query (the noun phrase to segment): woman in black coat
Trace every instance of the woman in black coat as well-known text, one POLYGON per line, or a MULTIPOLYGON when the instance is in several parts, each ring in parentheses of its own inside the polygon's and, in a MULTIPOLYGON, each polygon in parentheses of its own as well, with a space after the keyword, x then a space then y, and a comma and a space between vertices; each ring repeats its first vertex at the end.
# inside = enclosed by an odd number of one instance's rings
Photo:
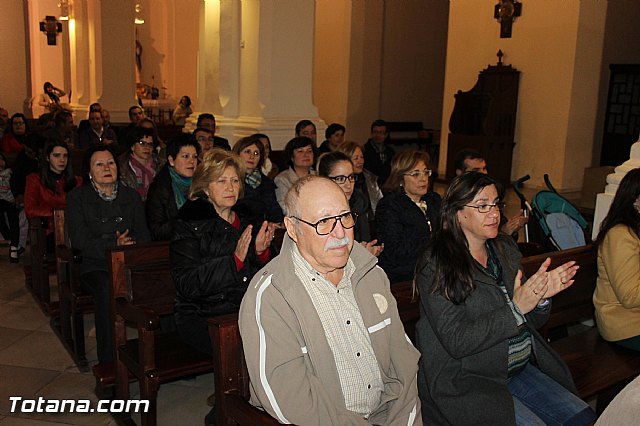
POLYGON ((242 204, 253 205, 252 209, 263 212, 265 220, 274 223, 282 223, 284 218, 282 210, 276 199, 276 186, 274 182, 262 172, 262 167, 265 159, 264 146, 256 135, 240 139, 233 147, 233 152, 239 156, 243 163, 245 169, 244 192, 243 198, 238 202, 242 204))
POLYGON ((385 271, 391 283, 406 281, 413 279, 415 266, 419 256, 425 248, 439 222, 441 199, 437 193, 429 190, 429 178, 431 173, 428 154, 420 151, 404 151, 393 158, 391 165, 391 173, 384 187, 388 192, 377 205, 375 219, 378 240, 384 244, 384 249, 379 258, 379 264, 385 271))
POLYGON ((189 193, 189 199, 179 211, 173 238, 170 245, 170 261, 177 292, 175 315, 177 329, 185 342, 202 352, 211 353, 211 345, 207 327, 207 317, 237 312, 246 289, 252 277, 270 258, 269 246, 274 234, 274 225, 263 220, 260 214, 236 207, 236 203, 242 192, 243 170, 240 160, 236 155, 221 149, 214 148, 206 154, 203 160, 197 167, 189 193))
POLYGON ((155 178, 150 187, 147 195, 146 206, 147 221, 153 240, 170 240, 173 235, 174 225, 178 215, 178 211, 186 201, 194 172, 198 163, 198 157, 200 153, 200 145, 192 134, 180 133, 174 137, 167 147, 166 151, 167 157, 167 163, 155 178))
POLYGON ((83 290, 93 294, 95 302, 95 319, 98 359, 100 363, 113 362, 114 353, 110 309, 110 281, 106 257, 106 248, 146 242, 150 241, 150 236, 147 228, 143 204, 137 191, 119 184, 117 165, 114 155, 108 145, 100 144, 89 148, 85 156, 84 167, 86 174, 83 185, 74 189, 68 193, 65 215, 65 226, 72 248, 81 250, 83 259, 80 265, 80 277, 83 290))
POLYGON ((544 261, 538 271, 526 281, 519 270, 521 255, 511 236, 498 233, 503 191, 498 182, 483 173, 469 172, 453 179, 442 203, 442 222, 417 266, 415 280, 420 296, 420 318, 416 326, 416 344, 422 355, 419 366, 418 383, 424 424, 447 425, 587 425, 595 421, 595 415, 588 405, 578 397, 568 368, 536 330, 547 321, 551 307, 549 298, 569 287, 578 268, 572 260, 548 272, 550 259, 544 261))

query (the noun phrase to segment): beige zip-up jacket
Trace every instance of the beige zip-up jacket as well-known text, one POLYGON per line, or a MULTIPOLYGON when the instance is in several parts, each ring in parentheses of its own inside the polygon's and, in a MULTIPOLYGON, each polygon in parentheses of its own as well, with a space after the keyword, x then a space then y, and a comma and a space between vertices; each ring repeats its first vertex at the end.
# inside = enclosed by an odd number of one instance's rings
POLYGON ((293 241, 286 235, 281 254, 255 275, 243 299, 239 316, 239 324, 248 369, 251 381, 251 403, 263 409, 280 422, 302 425, 422 425, 421 414, 416 381, 419 353, 407 338, 397 310, 396 302, 390 291, 390 284, 383 270, 376 265, 377 260, 358 244, 354 245, 351 256, 356 269, 352 277, 353 290, 365 325, 368 329, 373 349, 379 365, 384 387, 379 406, 371 413, 368 419, 346 409, 335 361, 314 306, 304 287, 295 274, 291 251, 293 241))

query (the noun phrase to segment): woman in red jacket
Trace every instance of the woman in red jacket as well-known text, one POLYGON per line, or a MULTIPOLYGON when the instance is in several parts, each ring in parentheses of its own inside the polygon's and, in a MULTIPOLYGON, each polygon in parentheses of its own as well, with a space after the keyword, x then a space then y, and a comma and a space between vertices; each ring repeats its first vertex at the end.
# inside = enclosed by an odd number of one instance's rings
POLYGON ((27 218, 41 217, 47 220, 47 252, 53 252, 53 233, 53 210, 66 208, 66 195, 72 189, 81 184, 82 178, 74 176, 69 160, 69 150, 65 142, 51 141, 45 148, 41 163, 40 172, 27 175, 24 199, 25 211, 27 218))

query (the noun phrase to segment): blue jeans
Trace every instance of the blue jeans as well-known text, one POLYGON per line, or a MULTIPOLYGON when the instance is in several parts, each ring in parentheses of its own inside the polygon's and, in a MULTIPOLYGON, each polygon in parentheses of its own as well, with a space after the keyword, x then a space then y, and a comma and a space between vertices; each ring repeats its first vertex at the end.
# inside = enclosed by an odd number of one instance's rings
POLYGON ((592 409, 585 402, 529 363, 518 375, 509 379, 508 388, 513 398, 517 425, 555 425, 578 426, 588 425, 596 420, 596 416, 592 409))

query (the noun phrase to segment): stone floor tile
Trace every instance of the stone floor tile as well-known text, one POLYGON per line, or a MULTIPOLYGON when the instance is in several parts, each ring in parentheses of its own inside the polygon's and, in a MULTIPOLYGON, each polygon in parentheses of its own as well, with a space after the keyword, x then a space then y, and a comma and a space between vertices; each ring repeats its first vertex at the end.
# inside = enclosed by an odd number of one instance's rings
POLYGON ((16 342, 31 333, 31 331, 25 330, 21 330, 13 328, 0 327, 0 351, 5 348, 9 347, 16 342))
POLYGON ((0 324, 6 327, 28 330, 35 330, 48 323, 49 319, 36 305, 34 301, 33 306, 27 306, 14 304, 11 302, 2 305, 2 309, 0 311, 0 324))
POLYGON ((34 331, 16 342, 12 345, 0 351, 0 364, 43 369, 58 371, 63 371, 71 369, 76 369, 75 365, 62 344, 55 334, 34 331))

